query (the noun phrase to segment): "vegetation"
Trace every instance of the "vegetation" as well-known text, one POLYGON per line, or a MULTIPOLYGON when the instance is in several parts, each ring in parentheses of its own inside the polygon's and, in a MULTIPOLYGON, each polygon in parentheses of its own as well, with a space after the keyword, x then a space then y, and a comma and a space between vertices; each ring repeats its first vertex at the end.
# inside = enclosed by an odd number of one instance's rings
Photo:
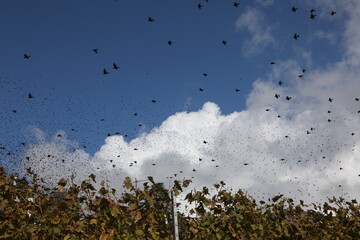
MULTIPOLYGON (((140 189, 134 186, 130 178, 126 178, 124 182, 125 191, 116 196, 116 190, 108 187, 103 180, 97 184, 95 175, 90 175, 88 179, 77 185, 64 179, 60 180, 57 187, 52 189, 46 188, 44 181, 29 169, 27 178, 19 178, 17 174, 7 174, 4 169, 0 167, 0 239, 98 239, 102 240, 119 239, 173 239, 172 232, 171 206, 170 191, 177 195, 190 184, 191 180, 185 180, 181 182, 175 181, 172 189, 168 190, 149 177, 140 189), (101 187, 95 189, 96 184, 101 187)), ((276 196, 266 203, 262 201, 258 203, 252 198, 240 190, 234 193, 226 189, 224 182, 214 185, 217 193, 210 195, 208 188, 204 187, 201 191, 193 191, 187 194, 183 204, 190 206, 190 215, 179 214, 179 225, 180 239, 296 239, 360 239, 360 208, 356 200, 348 201, 342 198, 333 198, 320 205, 312 204, 307 206, 302 200, 297 206, 292 199, 280 195, 276 196)))

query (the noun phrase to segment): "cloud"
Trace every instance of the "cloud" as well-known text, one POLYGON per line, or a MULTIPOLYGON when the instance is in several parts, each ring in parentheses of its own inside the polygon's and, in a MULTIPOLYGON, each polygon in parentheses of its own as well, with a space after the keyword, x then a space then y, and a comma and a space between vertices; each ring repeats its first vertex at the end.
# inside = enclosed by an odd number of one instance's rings
MULTIPOLYGON (((360 103, 354 100, 359 96, 360 82, 358 78, 360 71, 360 32, 356 26, 359 19, 360 3, 358 3, 345 24, 344 38, 347 44, 343 57, 336 63, 306 72, 303 78, 298 77, 301 66, 296 60, 277 61, 269 75, 253 83, 253 89, 248 98, 245 110, 226 115, 221 113, 221 109, 216 103, 206 102, 200 110, 192 112, 179 112, 169 117, 158 127, 128 142, 121 136, 111 136, 106 138, 103 146, 94 156, 90 156, 73 142, 67 140, 65 135, 61 142, 55 137, 47 141, 38 129, 36 133, 42 138, 39 144, 31 146, 25 155, 31 157, 29 161, 24 159, 24 165, 31 166, 39 173, 40 177, 54 178, 75 173, 80 179, 94 172, 101 179, 109 179, 114 187, 121 188, 122 179, 127 175, 140 180, 150 176, 168 186, 173 179, 192 178, 194 182, 192 186, 198 188, 223 180, 233 189, 240 188, 259 198, 267 198, 279 193, 309 202, 324 201, 328 197, 341 195, 350 198, 359 198, 360 175, 360 103), (280 95, 279 100, 274 97, 275 93, 280 95), (278 85, 279 80, 284 82, 283 86, 278 85), (286 100, 286 96, 292 97, 290 101, 286 100), (327 100, 333 98, 332 103, 327 100)), ((248 10, 238 21, 238 28, 245 28, 254 35, 254 42, 261 45, 260 36, 255 36, 259 29, 263 29, 261 23, 262 16, 257 10, 248 10)), ((269 32, 269 37, 264 39, 269 43, 273 41, 269 32)))
POLYGON ((257 0, 255 1, 265 7, 269 6, 274 4, 274 0, 257 0))
POLYGON ((268 45, 276 43, 271 33, 272 29, 267 23, 266 25, 265 16, 261 11, 252 8, 248 8, 246 12, 241 15, 236 22, 236 27, 239 31, 244 29, 248 31, 252 39, 247 40, 243 48, 244 55, 256 55, 263 51, 268 45))

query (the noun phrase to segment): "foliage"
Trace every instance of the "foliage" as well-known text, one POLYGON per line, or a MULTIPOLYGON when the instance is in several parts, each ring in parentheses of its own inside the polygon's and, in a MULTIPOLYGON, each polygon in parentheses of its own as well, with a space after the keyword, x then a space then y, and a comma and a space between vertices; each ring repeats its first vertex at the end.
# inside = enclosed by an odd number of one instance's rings
MULTIPOLYGON (((96 181, 96 176, 92 174, 79 185, 74 184, 72 180, 61 179, 56 188, 49 189, 45 187, 45 182, 29 169, 27 178, 19 178, 17 174, 7 174, 4 169, 0 167, 0 239, 62 239, 66 240, 93 239, 107 240, 120 239, 130 240, 134 239, 173 239, 172 230, 170 190, 177 196, 190 184, 190 179, 182 182, 175 181, 173 189, 167 190, 150 176, 140 189, 135 186, 130 178, 126 178, 123 185, 125 189, 119 198, 115 196, 116 190, 105 186, 105 181, 100 181, 98 190, 93 186, 96 181)), ((186 195, 184 204, 191 206, 189 216, 179 212, 179 225, 180 239, 326 239, 360 239, 360 208, 356 200, 346 201, 342 198, 334 198, 329 200, 321 205, 305 205, 302 201, 296 205, 293 200, 280 195, 274 197, 266 203, 262 201, 258 203, 252 198, 240 190, 234 193, 226 189, 224 182, 214 185, 216 193, 211 196, 208 188, 204 187, 201 191, 192 191, 186 195)))

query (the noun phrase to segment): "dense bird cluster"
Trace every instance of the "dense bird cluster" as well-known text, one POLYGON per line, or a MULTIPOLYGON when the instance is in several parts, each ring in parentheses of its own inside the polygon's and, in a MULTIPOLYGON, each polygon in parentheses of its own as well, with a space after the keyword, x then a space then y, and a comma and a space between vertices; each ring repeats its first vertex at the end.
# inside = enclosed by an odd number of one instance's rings
MULTIPOLYGON (((56 106, 57 102, 51 103, 51 93, 31 93, 25 92, 26 86, 17 86, 16 83, 12 83, 4 74, 1 78, 3 83, 13 84, 11 92, 22 92, 19 97, 21 102, 12 105, 8 104, 10 111, 24 120, 21 125, 29 123, 29 125, 37 120, 34 116, 43 114, 45 108, 56 106), (34 114, 33 116, 21 115, 23 110, 27 108, 31 109, 34 114), (26 102, 27 100, 34 102, 26 102)), ((186 167, 179 169, 175 172, 163 172, 170 178, 181 178, 189 176, 193 178, 204 176, 200 170, 203 165, 210 166, 217 169, 221 168, 226 169, 226 164, 216 157, 217 153, 212 154, 197 156, 196 161, 198 165, 190 168, 185 172, 186 167)), ((266 133, 279 140, 276 142, 281 149, 291 148, 289 144, 294 145, 294 142, 299 141, 299 136, 302 138, 310 138, 305 141, 312 145, 316 142, 317 134, 325 135, 330 132, 322 132, 315 131, 315 126, 305 126, 296 132, 291 132, 287 133, 285 128, 283 131, 285 134, 281 136, 273 136, 270 129, 266 133)), ((70 126, 66 123, 61 127, 70 132, 89 131, 93 131, 94 135, 111 137, 113 136, 127 138, 126 131, 121 131, 109 125, 107 116, 101 116, 96 121, 95 125, 102 124, 113 130, 109 133, 103 133, 99 134, 95 129, 84 129, 83 126, 70 126)), ((245 157, 251 158, 256 153, 261 153, 261 148, 256 149, 256 139, 264 138, 252 129, 247 129, 245 134, 243 129, 238 131, 247 136, 249 144, 237 143, 239 148, 245 149, 245 157)), ((49 154, 44 150, 43 156, 23 156, 27 162, 36 161, 35 157, 40 158, 39 162, 53 160, 59 165, 74 161, 75 159, 71 157, 61 156, 67 151, 49 154)), ((310 159, 302 159, 302 152, 306 150, 304 146, 298 146, 297 152, 287 152, 287 156, 280 156, 272 162, 276 167, 275 160, 282 164, 292 161, 297 165, 310 161, 310 159), (290 159, 293 154, 298 156, 296 160, 290 159)), ((271 99, 275 98, 279 101, 284 100, 285 104, 291 104, 297 100, 295 96, 288 96, 283 89, 287 84, 285 80, 274 84, 277 92, 271 92, 271 99)), ((117 160, 108 158, 108 164, 111 169, 134 168, 138 165, 138 160, 133 160, 127 165, 123 164, 122 160, 127 161, 118 153, 117 160)), ((111 71, 111 62, 105 67, 99 65, 98 73, 104 75, 110 75, 115 72, 118 73, 123 70, 123 65, 113 62, 111 71)), ((140 118, 151 112, 151 107, 160 104, 165 101, 154 96, 149 102, 155 105, 149 106, 149 110, 142 112, 138 112, 134 102, 134 112, 128 113, 129 117, 140 118)), ((336 147, 336 143, 328 136, 328 142, 319 144, 318 146, 311 146, 309 150, 315 157, 315 152, 321 152, 336 147)), ((92 116, 83 115, 73 108, 76 96, 74 95, 69 95, 67 100, 69 107, 69 115, 75 115, 86 122, 92 116)), ((225 142, 213 142, 209 136, 209 140, 199 140, 198 144, 205 149, 212 149, 216 143, 218 148, 227 146, 225 142)), ((8 145, 5 141, 0 143, 0 153, 7 156, 7 160, 13 156, 14 162, 18 155, 13 151, 8 149, 8 145)), ((269 118, 275 118, 281 121, 281 116, 273 106, 266 106, 265 111, 269 118)), ((143 154, 142 146, 140 142, 136 147, 132 148, 132 154, 126 157, 136 159, 136 154, 143 154)), ((169 40, 163 39, 162 46, 170 45, 169 49, 176 48, 180 39, 169 40)), ((76 150, 79 146, 85 150, 90 143, 81 143, 70 147, 74 152, 78 151, 78 156, 85 156, 84 151, 81 152, 76 150)), ((93 58, 102 55, 102 46, 97 46, 100 47, 86 50, 91 53, 93 58)), ((166 20, 161 20, 156 16, 143 19, 143 20, 155 25, 166 20)), ((290 39, 291 34, 293 39, 298 43, 302 40, 304 34, 296 32, 288 35, 290 39)), ((275 176, 277 169, 269 164, 258 169, 260 171, 271 171, 275 176)), ((31 61, 38 56, 36 52, 32 52, 31 55, 24 53, 23 58, 27 61, 31 61)), ((241 169, 248 168, 254 169, 253 163, 246 161, 241 161, 241 169)), ((217 45, 231 47, 233 42, 230 43, 226 40, 218 39, 217 45)), ((332 124, 342 120, 329 117, 325 117, 323 121, 332 124)), ((264 60, 267 66, 275 67, 280 63, 277 61, 264 60)), ((313 20, 317 17, 317 11, 311 8, 308 13, 310 13, 309 18, 313 20)), ((56 113, 45 113, 45 116, 51 125, 51 118, 56 117, 56 113)), ((56 141, 61 142, 66 137, 66 133, 58 133, 56 141)), ((200 10, 204 10, 209 2, 205 0, 206 4, 199 3, 195 6, 200 10)), ((29 143, 20 141, 16 146, 20 146, 24 148, 34 143, 30 141, 29 143)), ((294 6, 289 10, 297 14, 301 13, 302 9, 294 6)), ((197 86, 198 91, 205 95, 209 88, 199 87, 197 86)), ((329 109, 332 109, 332 103, 336 101, 331 96, 327 99, 329 103, 329 109)), ((306 69, 299 69, 299 78, 304 78, 306 69)), ((150 161, 149 168, 155 168, 159 166, 159 163, 150 161)), ((208 72, 203 72, 204 79, 208 79, 213 76, 211 72, 209 77, 208 72)), ((240 2, 234 2, 232 6, 241 9, 240 2)), ((143 123, 139 122, 135 125, 141 129, 144 127, 143 123)), ((351 129, 348 136, 354 136, 356 131, 351 129)), ((231 91, 240 92, 241 89, 233 87, 231 91)), ((330 15, 333 16, 337 13, 331 10, 330 15)), ((254 122, 254 128, 260 128, 263 126, 258 126, 254 122)), ((101 113, 103 109, 100 108, 95 110, 101 113)), ((326 111, 331 117, 332 110, 326 111)), ((275 124, 274 131, 280 127, 275 124)), ((355 98, 355 102, 359 102, 359 98, 355 98)), ((243 172, 250 171, 250 170, 238 170, 243 172)), ((9 121, 12 121, 13 117, 9 117, 9 121)), ((236 136, 235 139, 229 138, 234 141, 237 141, 236 136)), ((49 126, 51 127, 58 128, 58 126, 49 126)), ((233 129, 235 132, 235 137, 237 129, 233 129)), ((348 143, 353 144, 349 139, 348 143)), ((96 168, 101 170, 101 166, 96 168)), ((40 170, 46 171, 45 168, 40 170)), ((322 159, 326 159, 325 155, 322 159)), ((21 149, 20 153, 23 153, 21 149)), ((229 156, 230 158, 235 156, 229 156)))

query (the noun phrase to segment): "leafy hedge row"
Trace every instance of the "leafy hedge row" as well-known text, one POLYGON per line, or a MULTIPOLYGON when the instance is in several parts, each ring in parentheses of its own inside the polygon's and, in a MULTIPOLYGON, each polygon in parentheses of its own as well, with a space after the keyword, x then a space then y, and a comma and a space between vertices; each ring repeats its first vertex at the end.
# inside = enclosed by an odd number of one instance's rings
MULTIPOLYGON (((103 240, 118 239, 130 240, 135 239, 172 239, 171 200, 169 196, 170 192, 150 177, 143 185, 141 189, 134 186, 130 178, 125 178, 124 185, 126 191, 116 198, 116 190, 108 187, 104 181, 96 183, 96 178, 93 174, 79 185, 61 179, 57 187, 52 189, 46 188, 42 179, 38 179, 37 175, 28 169, 29 177, 20 179, 15 173, 10 175, 5 172, 4 168, 0 168, 0 239, 62 239, 66 240, 79 239, 99 239, 103 240), (99 184, 99 189, 95 189, 94 183, 99 184)), ((224 182, 213 185, 217 191, 214 195, 209 195, 209 190, 205 187, 200 191, 192 191, 186 195, 185 204, 191 206, 190 216, 179 213, 179 225, 180 239, 296 239, 360 239, 360 208, 356 200, 348 202, 341 198, 333 198, 319 206, 314 204, 306 205, 301 201, 297 206, 291 198, 286 198, 281 195, 273 197, 268 203, 260 201, 259 203, 241 191, 234 193, 227 190, 224 182)), ((172 190, 176 196, 191 183, 189 179, 182 182, 175 181, 172 190)))

